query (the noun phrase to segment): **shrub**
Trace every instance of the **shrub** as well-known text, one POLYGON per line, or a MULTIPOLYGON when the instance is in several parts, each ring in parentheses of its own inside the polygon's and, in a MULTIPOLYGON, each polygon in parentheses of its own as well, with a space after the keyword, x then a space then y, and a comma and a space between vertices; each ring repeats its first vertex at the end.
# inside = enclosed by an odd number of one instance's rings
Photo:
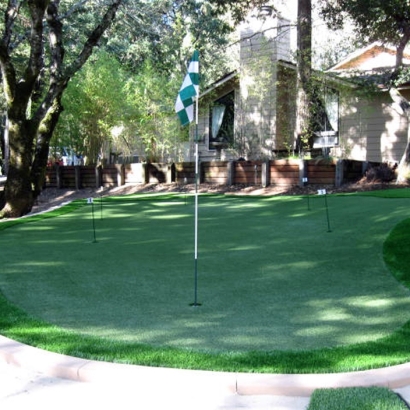
POLYGON ((372 166, 368 168, 365 174, 366 180, 369 182, 389 182, 393 181, 396 177, 396 173, 397 163, 392 166, 386 163, 384 163, 376 166, 372 166))

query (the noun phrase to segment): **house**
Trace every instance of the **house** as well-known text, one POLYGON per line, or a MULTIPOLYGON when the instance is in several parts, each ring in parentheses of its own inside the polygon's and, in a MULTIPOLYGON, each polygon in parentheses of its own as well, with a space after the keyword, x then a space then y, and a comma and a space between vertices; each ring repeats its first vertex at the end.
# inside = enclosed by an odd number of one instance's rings
MULTIPOLYGON (((384 81, 386 74, 394 68, 396 56, 395 48, 376 42, 351 54, 347 58, 328 70, 328 74, 355 81, 359 80, 359 84, 366 82, 377 88, 372 92, 366 92, 363 87, 357 86, 344 95, 340 113, 340 137, 339 144, 333 150, 335 156, 367 161, 398 163, 403 155, 408 138, 409 120, 393 102, 384 81)), ((410 83, 400 85, 399 90, 405 98, 410 99, 410 83)), ((405 53, 403 63, 410 66, 410 54, 405 53)))
MULTIPOLYGON (((290 22, 280 16, 265 13, 252 16, 240 29, 240 60, 239 69, 226 75, 203 91, 200 97, 198 129, 200 159, 204 161, 245 159, 252 160, 268 160, 285 156, 293 152, 295 145, 296 67, 291 61, 290 48, 290 22)), ((317 81, 316 104, 318 108, 315 120, 315 137, 312 145, 315 151, 342 158, 376 162, 398 162, 403 154, 408 134, 408 119, 396 109, 385 87, 379 86, 375 92, 371 92, 357 83, 356 79, 381 80, 380 73, 394 66, 395 56, 394 49, 376 43, 354 53, 322 75, 317 81)), ((410 100, 410 83, 401 87, 402 94, 410 100)), ((410 64, 410 55, 405 54, 405 62, 410 64)))
POLYGON ((230 73, 213 84, 201 94, 198 127, 200 158, 205 161, 243 158, 250 159, 271 159, 275 152, 288 151, 293 143, 292 133, 294 118, 294 88, 287 86, 289 74, 294 75, 294 67, 290 62, 290 26, 289 21, 278 16, 264 15, 256 15, 251 17, 247 23, 240 28, 240 62, 238 71, 230 73))

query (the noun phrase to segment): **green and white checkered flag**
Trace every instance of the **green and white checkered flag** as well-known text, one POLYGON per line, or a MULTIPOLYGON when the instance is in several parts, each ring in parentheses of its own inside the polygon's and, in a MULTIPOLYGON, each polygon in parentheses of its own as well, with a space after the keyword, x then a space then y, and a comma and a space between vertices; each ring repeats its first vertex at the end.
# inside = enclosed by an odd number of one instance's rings
POLYGON ((193 97, 199 96, 199 51, 194 51, 191 61, 188 68, 188 72, 179 91, 175 105, 175 110, 181 122, 182 126, 186 125, 193 121, 194 117, 194 101, 193 97))

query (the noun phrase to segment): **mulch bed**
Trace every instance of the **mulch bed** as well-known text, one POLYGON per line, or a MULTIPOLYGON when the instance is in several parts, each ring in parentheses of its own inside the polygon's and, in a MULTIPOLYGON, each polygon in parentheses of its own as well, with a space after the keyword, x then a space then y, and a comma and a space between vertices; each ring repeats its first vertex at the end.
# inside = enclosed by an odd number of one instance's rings
POLYGON ((386 189, 409 188, 410 184, 406 183, 371 181, 364 177, 360 181, 344 184, 337 188, 332 185, 322 185, 318 186, 310 185, 304 187, 296 186, 269 186, 264 188, 260 186, 255 186, 235 185, 231 186, 223 185, 199 184, 197 188, 194 184, 147 184, 125 185, 120 187, 92 188, 87 188, 79 190, 50 188, 45 189, 38 198, 33 208, 32 213, 37 213, 76 199, 83 199, 91 197, 122 195, 137 193, 167 193, 171 192, 194 193, 197 189, 199 193, 218 193, 242 195, 307 195, 316 194, 318 189, 326 189, 328 194, 339 193, 359 192, 386 189))

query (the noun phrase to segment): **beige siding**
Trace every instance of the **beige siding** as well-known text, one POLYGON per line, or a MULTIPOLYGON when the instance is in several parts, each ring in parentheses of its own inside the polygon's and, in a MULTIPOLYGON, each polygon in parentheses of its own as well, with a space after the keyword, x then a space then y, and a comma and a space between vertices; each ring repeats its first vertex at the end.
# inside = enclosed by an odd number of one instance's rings
POLYGON ((348 97, 344 99, 341 111, 340 142, 340 146, 336 153, 344 157, 357 160, 389 162, 398 162, 403 154, 407 138, 408 121, 406 117, 400 115, 394 108, 390 97, 387 92, 381 92, 369 98, 348 97))

